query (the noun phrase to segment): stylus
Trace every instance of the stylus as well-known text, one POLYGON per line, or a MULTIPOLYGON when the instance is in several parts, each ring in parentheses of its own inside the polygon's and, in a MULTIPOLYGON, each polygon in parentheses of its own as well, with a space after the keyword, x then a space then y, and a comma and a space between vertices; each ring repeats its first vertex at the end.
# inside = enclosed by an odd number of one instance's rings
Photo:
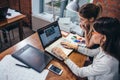
POLYGON ((15 64, 18 66, 26 68, 31 68, 31 67, 19 64, 15 64))

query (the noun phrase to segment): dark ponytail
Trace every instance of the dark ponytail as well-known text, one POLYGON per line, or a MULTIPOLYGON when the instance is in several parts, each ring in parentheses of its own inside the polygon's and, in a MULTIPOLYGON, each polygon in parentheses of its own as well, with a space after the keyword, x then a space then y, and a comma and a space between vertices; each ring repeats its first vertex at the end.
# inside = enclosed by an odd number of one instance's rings
POLYGON ((97 9, 96 9, 98 13, 97 12, 97 16, 96 19, 100 17, 101 17, 103 11, 102 7, 100 3, 97 3, 96 5, 97 9))

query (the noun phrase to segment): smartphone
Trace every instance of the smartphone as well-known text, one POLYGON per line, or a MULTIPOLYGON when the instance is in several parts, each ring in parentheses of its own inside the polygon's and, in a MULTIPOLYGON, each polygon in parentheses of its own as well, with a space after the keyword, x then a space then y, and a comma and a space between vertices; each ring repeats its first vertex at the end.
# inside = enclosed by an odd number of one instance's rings
POLYGON ((48 67, 48 69, 58 75, 61 75, 63 71, 62 69, 61 71, 61 69, 57 67, 52 64, 48 67))

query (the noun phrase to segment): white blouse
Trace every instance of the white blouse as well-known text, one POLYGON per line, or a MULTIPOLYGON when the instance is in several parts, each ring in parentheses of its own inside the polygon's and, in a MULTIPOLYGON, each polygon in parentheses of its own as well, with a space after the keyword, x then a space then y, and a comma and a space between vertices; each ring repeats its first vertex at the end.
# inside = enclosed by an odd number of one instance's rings
POLYGON ((100 48, 94 49, 90 49, 82 47, 79 47, 78 50, 80 53, 84 53, 86 55, 94 57, 93 62, 91 65, 84 67, 79 68, 81 67, 79 67, 73 62, 69 59, 68 58, 65 62, 74 74, 80 77, 88 77, 88 80, 120 80, 118 79, 119 65, 119 61, 113 57, 107 54, 100 48))

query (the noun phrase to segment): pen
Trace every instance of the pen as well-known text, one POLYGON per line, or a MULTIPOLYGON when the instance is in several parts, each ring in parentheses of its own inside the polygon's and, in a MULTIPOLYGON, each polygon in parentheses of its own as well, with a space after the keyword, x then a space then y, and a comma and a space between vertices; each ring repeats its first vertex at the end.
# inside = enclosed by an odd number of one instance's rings
POLYGON ((19 64, 15 64, 18 66, 26 68, 30 68, 31 67, 19 64))

